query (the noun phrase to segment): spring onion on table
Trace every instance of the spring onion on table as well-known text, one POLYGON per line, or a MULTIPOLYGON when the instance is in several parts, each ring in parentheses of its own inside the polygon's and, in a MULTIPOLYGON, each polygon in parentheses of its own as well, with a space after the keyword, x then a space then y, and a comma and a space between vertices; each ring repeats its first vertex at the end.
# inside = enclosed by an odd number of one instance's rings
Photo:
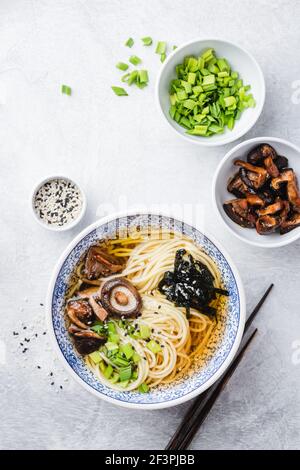
POLYGON ((137 56, 133 55, 129 58, 129 62, 134 65, 136 66, 140 64, 143 61, 137 56))
POLYGON ((233 71, 225 58, 218 58, 213 49, 208 49, 199 57, 190 56, 185 58, 183 63, 176 66, 176 78, 171 81, 169 93, 171 106, 169 111, 171 118, 184 128, 188 134, 206 137, 224 132, 226 128, 232 130, 241 113, 247 108, 255 106, 255 101, 252 95, 247 93, 250 89, 250 85, 245 86, 237 72, 233 71))
POLYGON ((133 84, 134 84, 140 88, 144 88, 148 83, 149 79, 147 70, 135 70, 130 73, 125 74, 122 78, 122 81, 127 83, 129 86, 133 84))
POLYGON ((142 41, 144 46, 148 46, 152 45, 153 40, 152 39, 151 37, 145 37, 141 38, 142 41))
POLYGON ((133 38, 130 37, 125 43, 125 47, 126 46, 131 48, 134 44, 134 42, 133 38))
POLYGON ((68 86, 63 84, 61 88, 61 92, 64 94, 66 94, 70 96, 71 96, 72 92, 72 91, 71 87, 68 86))
POLYGON ((129 65, 125 63, 121 62, 118 62, 116 65, 116 66, 119 70, 126 71, 129 67, 129 65))
POLYGON ((114 92, 117 96, 128 96, 128 94, 126 90, 124 88, 120 87, 113 86, 111 87, 114 92))

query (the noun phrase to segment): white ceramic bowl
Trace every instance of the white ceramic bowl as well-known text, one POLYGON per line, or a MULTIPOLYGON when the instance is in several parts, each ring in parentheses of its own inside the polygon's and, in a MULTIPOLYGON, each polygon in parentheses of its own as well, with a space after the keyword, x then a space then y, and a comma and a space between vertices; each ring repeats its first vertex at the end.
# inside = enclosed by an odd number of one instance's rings
POLYGON ((245 320, 245 300, 243 286, 239 275, 233 263, 223 247, 209 236, 202 234, 197 228, 169 216, 153 214, 124 213, 104 218, 89 226, 78 235, 65 250, 59 260, 53 273, 48 292, 47 307, 47 317, 49 334, 53 341, 54 346, 63 364, 76 381, 87 390, 98 397, 121 406, 132 408, 151 409, 170 407, 184 402, 203 392, 213 384, 227 368, 235 355, 242 337, 245 320), (78 262, 90 246, 100 239, 115 237, 118 229, 134 228, 138 226, 144 228, 153 227, 173 230, 187 235, 203 248, 215 262, 219 269, 224 286, 229 291, 230 296, 219 321, 225 327, 221 340, 210 344, 209 352, 205 357, 205 362, 202 367, 184 380, 161 389, 157 388, 145 394, 137 392, 126 392, 114 390, 100 383, 93 373, 88 369, 82 357, 76 351, 67 331, 64 313, 65 297, 70 277, 78 262))
POLYGON ((86 206, 87 206, 85 194, 79 184, 73 180, 67 177, 59 175, 55 175, 53 176, 49 176, 45 178, 37 184, 35 185, 30 197, 30 202, 32 213, 34 218, 42 227, 47 229, 53 231, 59 232, 68 230, 75 227, 82 219, 86 211, 86 206), (45 223, 38 215, 34 207, 35 196, 40 188, 46 183, 50 181, 57 179, 61 179, 67 181, 71 183, 77 187, 79 191, 81 196, 82 204, 81 210, 77 217, 71 222, 65 225, 61 226, 53 225, 45 223))
POLYGON ((265 99, 265 84, 263 74, 261 68, 251 54, 244 49, 231 42, 219 39, 196 39, 185 44, 173 51, 166 60, 163 65, 158 76, 156 88, 156 96, 159 108, 163 115, 165 121, 169 123, 173 130, 182 137, 191 142, 204 146, 210 146, 210 147, 227 144, 238 139, 251 129, 258 119, 262 111, 265 99), (209 137, 193 136, 186 133, 185 129, 180 126, 170 117, 169 112, 170 105, 169 96, 169 86, 170 82, 175 76, 175 66, 181 63, 186 56, 191 55, 199 56, 206 48, 213 48, 219 57, 226 57, 233 70, 237 71, 243 80, 245 85, 250 83, 252 93, 256 101, 256 106, 245 110, 231 132, 228 128, 223 134, 217 134, 209 137))
POLYGON ((282 139, 273 137, 257 137, 243 142, 232 149, 226 154, 220 163, 216 171, 213 182, 212 194, 214 206, 216 211, 227 228, 238 238, 252 245, 261 247, 272 248, 283 246, 293 242, 300 237, 300 226, 288 233, 281 235, 277 233, 266 235, 259 235, 255 229, 244 228, 233 222, 226 214, 223 208, 223 203, 227 200, 233 199, 236 197, 227 191, 227 184, 229 179, 236 171, 236 167, 232 164, 238 158, 246 160, 246 156, 250 149, 262 143, 269 143, 279 154, 287 157, 289 161, 289 167, 293 168, 299 180, 300 178, 300 149, 291 143, 282 139))

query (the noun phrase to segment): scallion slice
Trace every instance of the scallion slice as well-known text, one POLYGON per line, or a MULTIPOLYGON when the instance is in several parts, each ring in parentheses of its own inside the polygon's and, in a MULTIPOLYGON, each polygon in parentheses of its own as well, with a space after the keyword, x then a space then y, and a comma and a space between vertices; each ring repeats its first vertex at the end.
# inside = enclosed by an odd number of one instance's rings
POLYGON ((123 62, 118 62, 116 65, 116 67, 120 70, 125 71, 129 68, 128 64, 127 64, 123 62))
POLYGON ((146 383, 142 383, 138 388, 138 391, 141 393, 147 393, 149 391, 149 387, 146 383))
POLYGON ((120 87, 113 86, 111 87, 114 92, 117 96, 128 96, 128 94, 124 88, 120 87))
POLYGON ((72 91, 71 87, 68 86, 63 84, 61 88, 61 92, 64 94, 71 96, 72 92, 72 91))
POLYGON ((130 37, 130 39, 129 37, 125 43, 125 47, 126 46, 131 48, 134 44, 134 42, 133 38, 130 37))
POLYGON ((166 54, 166 42, 162 41, 160 41, 157 43, 156 50, 155 52, 160 55, 164 54, 165 52, 166 54))
POLYGON ((152 45, 152 43, 153 41, 151 37, 144 37, 140 40, 142 40, 144 46, 148 46, 152 45))
POLYGON ((133 55, 129 58, 129 62, 134 65, 136 66, 140 64, 142 61, 138 56, 134 55, 133 55))

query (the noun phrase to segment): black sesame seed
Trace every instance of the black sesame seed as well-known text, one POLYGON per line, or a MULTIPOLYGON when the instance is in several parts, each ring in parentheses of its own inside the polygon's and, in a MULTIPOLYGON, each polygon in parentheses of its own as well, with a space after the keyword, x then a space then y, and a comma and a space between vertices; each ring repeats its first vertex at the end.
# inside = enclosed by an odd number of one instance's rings
POLYGON ((42 303, 40 303, 40 306, 44 306, 44 304, 42 303))

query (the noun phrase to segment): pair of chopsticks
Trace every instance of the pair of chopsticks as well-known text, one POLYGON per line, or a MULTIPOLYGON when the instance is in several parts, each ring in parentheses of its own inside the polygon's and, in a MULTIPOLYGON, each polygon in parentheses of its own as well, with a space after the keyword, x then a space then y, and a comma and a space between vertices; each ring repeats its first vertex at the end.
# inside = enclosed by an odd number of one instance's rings
POLYGON ((235 358, 227 370, 216 383, 198 397, 192 404, 187 411, 181 423, 166 447, 167 450, 182 450, 187 449, 202 424, 208 415, 215 402, 239 364, 244 354, 254 337, 258 329, 256 329, 245 339, 246 334, 253 321, 269 294, 274 284, 271 284, 251 313, 245 324, 242 344, 235 358))

